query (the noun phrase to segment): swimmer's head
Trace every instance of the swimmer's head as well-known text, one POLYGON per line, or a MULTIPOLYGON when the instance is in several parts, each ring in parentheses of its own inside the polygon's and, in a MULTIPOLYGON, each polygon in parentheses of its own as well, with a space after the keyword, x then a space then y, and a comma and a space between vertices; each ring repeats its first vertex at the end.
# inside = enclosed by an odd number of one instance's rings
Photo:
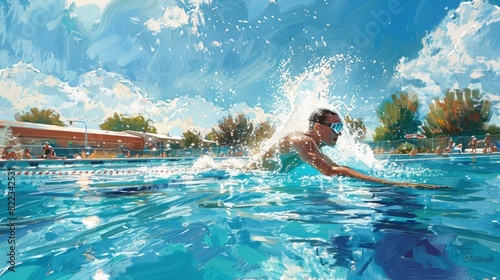
POLYGON ((319 137, 321 144, 332 146, 336 144, 338 138, 341 134, 342 129, 343 125, 339 116, 337 113, 328 109, 316 109, 309 117, 309 130, 314 131, 319 137))
POLYGON ((332 115, 337 116, 339 115, 335 112, 328 109, 320 108, 318 109, 317 109, 311 113, 308 119, 309 121, 309 129, 312 129, 315 123, 319 123, 326 122, 327 118, 332 115))

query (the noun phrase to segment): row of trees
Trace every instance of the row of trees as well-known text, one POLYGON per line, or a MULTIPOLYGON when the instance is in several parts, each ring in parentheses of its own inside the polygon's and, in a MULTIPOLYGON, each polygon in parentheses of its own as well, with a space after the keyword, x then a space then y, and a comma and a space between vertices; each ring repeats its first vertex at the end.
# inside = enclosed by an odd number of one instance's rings
MULTIPOLYGON (((480 90, 460 89, 448 90, 443 99, 437 98, 429 105, 429 112, 422 122, 419 115, 420 103, 416 94, 405 92, 398 92, 382 103, 376 111, 381 125, 375 128, 374 140, 379 141, 403 139, 406 134, 424 133, 428 137, 481 135, 487 132, 500 133, 500 128, 494 125, 488 125, 492 115, 490 101, 481 99, 480 90)), ((223 146, 242 146, 255 147, 273 135, 276 130, 274 126, 266 122, 254 123, 242 114, 224 116, 219 122, 207 135, 203 136, 199 131, 189 130, 183 133, 186 146, 200 147, 204 139, 214 141, 223 146)), ((151 120, 140 115, 132 117, 116 113, 111 117, 107 118, 99 127, 104 130, 120 131, 129 130, 157 133, 156 128, 150 124, 151 120)), ((45 110, 31 109, 27 112, 15 114, 15 119, 20 121, 66 126, 60 119, 60 115, 51 109, 45 110)), ((366 128, 362 119, 345 116, 346 128, 360 139, 366 138, 366 128)))
POLYGON ((213 127, 209 133, 203 138, 200 132, 189 130, 183 134, 184 141, 186 146, 199 147, 201 146, 203 139, 217 142, 218 145, 225 146, 242 146, 255 147, 273 135, 276 128, 267 122, 263 122, 256 124, 248 119, 244 114, 238 114, 235 116, 229 115, 220 120, 217 126, 213 127))
MULTIPOLYGON (((204 139, 214 141, 223 146, 255 146, 272 136, 275 130, 275 127, 266 122, 255 124, 242 114, 239 114, 234 117, 230 115, 220 120, 217 126, 213 128, 204 138, 199 131, 193 130, 189 130, 183 133, 184 140, 186 146, 195 147, 201 147, 204 139)), ((127 130, 157 133, 157 129, 149 123, 152 121, 140 115, 135 117, 127 116, 122 114, 114 113, 113 117, 109 117, 99 126, 102 130, 119 131, 123 131, 127 130)), ((66 126, 68 126, 60 120, 60 115, 52 109, 40 110, 36 108, 32 108, 27 112, 18 113, 14 116, 17 121, 66 126)))
POLYGON ((488 125, 492 115, 491 106, 490 101, 482 99, 479 90, 466 89, 455 89, 446 91, 444 99, 436 98, 429 105, 429 112, 422 123, 419 115, 420 103, 416 94, 405 92, 398 92, 392 95, 390 99, 382 103, 377 110, 377 112, 381 125, 375 129, 374 141, 393 140, 403 139, 406 134, 424 133, 427 138, 450 136, 461 136, 480 135, 488 132, 493 133, 500 133, 500 128, 494 125, 488 125))
POLYGON ((60 126, 67 126, 60 119, 60 115, 53 110, 49 109, 45 110, 40 110, 37 108, 31 108, 28 112, 16 113, 14 117, 16 121, 25 122, 36 123, 53 125, 60 126))
POLYGON ((151 120, 146 118, 141 115, 133 117, 127 116, 122 114, 114 113, 113 117, 109 117, 101 124, 98 126, 103 130, 118 131, 122 131, 129 130, 146 132, 153 133, 157 133, 157 129, 153 126, 150 125, 151 120))
MULTIPOLYGON (((128 130, 148 132, 153 133, 157 133, 157 129, 155 127, 150 125, 151 120, 140 115, 133 117, 127 116, 123 114, 114 113, 113 117, 109 117, 99 126, 102 130, 119 131, 123 131, 128 130)), ((37 108, 31 108, 26 112, 18 113, 13 117, 18 121, 45 124, 60 126, 67 126, 64 122, 60 120, 60 114, 51 109, 44 109, 40 110, 37 108)))

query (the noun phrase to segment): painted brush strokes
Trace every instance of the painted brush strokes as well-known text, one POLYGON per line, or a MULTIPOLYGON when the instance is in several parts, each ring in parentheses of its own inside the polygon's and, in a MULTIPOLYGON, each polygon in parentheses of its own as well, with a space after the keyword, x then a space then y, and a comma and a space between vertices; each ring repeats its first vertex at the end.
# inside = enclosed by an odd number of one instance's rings
MULTIPOLYGON (((449 88, 479 88, 492 103, 493 123, 500 124, 500 1, 371 0, 365 1, 339 0, 109 0, 8 0, 0 2, 0 120, 13 120, 15 114, 33 107, 58 110, 62 120, 85 119, 92 129, 114 113, 141 114, 154 121, 159 133, 179 135, 188 129, 208 130, 229 112, 246 114, 258 121, 276 118, 290 82, 306 72, 320 72, 325 60, 337 63, 327 69, 329 79, 320 90, 336 100, 345 102, 363 118, 370 132, 378 122, 375 110, 380 102, 398 90, 416 91, 424 105, 449 88)), ((19 191, 31 199, 25 217, 53 202, 58 206, 39 213, 30 228, 19 230, 19 240, 27 244, 22 253, 30 256, 23 273, 59 277, 90 277, 100 279, 132 277, 137 279, 154 278, 163 275, 179 279, 230 279, 234 277, 289 278, 410 279, 460 279, 495 275, 499 260, 498 219, 498 175, 472 161, 461 166, 439 161, 430 172, 425 165, 413 172, 398 170, 415 180, 431 175, 436 182, 441 175, 460 191, 438 194, 407 192, 382 187, 373 189, 328 178, 307 175, 315 171, 307 169, 280 177, 235 173, 225 182, 211 181, 204 185, 193 179, 183 196, 175 189, 147 197, 109 198, 100 194, 88 200, 82 199, 91 184, 103 184, 109 178, 39 177, 20 180, 19 191)), ((317 89, 312 82, 303 87, 317 89)))
MULTIPOLYGON (((0 278, 5 279, 152 279, 393 279, 493 279, 497 276, 500 257, 500 228, 498 220, 498 209, 500 177, 484 167, 498 169, 498 157, 458 157, 459 164, 447 158, 409 162, 403 166, 387 165, 386 172, 399 173, 407 180, 426 180, 430 183, 448 182, 453 189, 431 190, 403 189, 323 176, 310 167, 283 174, 242 172, 228 167, 228 163, 207 158, 171 161, 167 164, 145 163, 139 167, 130 165, 66 166, 56 162, 39 170, 16 173, 16 191, 19 203, 17 209, 16 256, 15 272, 8 271, 8 234, 0 235, 0 278), (216 169, 205 169, 211 162, 216 169), (136 190, 150 188, 148 192, 136 190)), ((0 207, 0 217, 7 217, 6 207, 0 207)), ((0 187, 7 185, 2 177, 0 187)))
POLYGON ((80 0, 11 0, 0 3, 0 119, 12 120, 15 113, 34 107, 59 109, 63 120, 85 118, 93 129, 105 119, 125 107, 129 114, 142 114, 157 121, 158 132, 178 135, 192 127, 205 132, 227 112, 243 112, 260 121, 272 117, 271 113, 282 94, 283 80, 298 76, 320 59, 340 54, 346 56, 346 64, 333 69, 329 92, 359 111, 370 131, 378 123, 374 110, 381 100, 400 89, 418 91, 424 105, 448 88, 480 88, 494 104, 493 124, 500 121, 499 89, 500 15, 497 2, 484 0, 468 1, 413 1, 409 0, 367 1, 330 1, 298 0, 294 1, 194 0, 147 0, 143 1, 123 0, 104 1, 80 0))

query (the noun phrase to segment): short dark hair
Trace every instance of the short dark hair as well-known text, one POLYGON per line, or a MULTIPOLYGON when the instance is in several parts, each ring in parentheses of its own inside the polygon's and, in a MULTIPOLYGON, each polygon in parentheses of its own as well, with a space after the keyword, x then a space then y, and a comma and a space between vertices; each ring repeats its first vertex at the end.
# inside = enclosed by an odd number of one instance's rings
POLYGON ((311 113, 308 119, 309 121, 309 129, 312 129, 314 124, 316 123, 325 122, 325 121, 329 116, 334 115, 338 115, 337 113, 328 109, 322 108, 318 108, 320 109, 317 109, 311 113))

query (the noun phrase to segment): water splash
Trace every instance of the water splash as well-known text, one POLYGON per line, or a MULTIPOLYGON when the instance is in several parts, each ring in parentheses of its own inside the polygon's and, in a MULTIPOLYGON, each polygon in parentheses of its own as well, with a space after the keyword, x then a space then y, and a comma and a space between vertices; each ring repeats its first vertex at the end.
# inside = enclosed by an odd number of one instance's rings
POLYGON ((218 161, 214 160, 213 158, 209 156, 204 155, 196 159, 191 168, 193 173, 196 174, 200 172, 215 170, 225 170, 230 172, 233 171, 240 170, 244 169, 244 166, 247 160, 240 158, 229 158, 218 161))
MULTIPOLYGON (((298 76, 292 77, 288 68, 289 60, 283 62, 281 66, 281 88, 277 93, 273 114, 277 120, 277 132, 263 146, 260 152, 263 153, 281 138, 292 132, 299 131, 306 131, 308 124, 308 115, 317 108, 326 108, 337 112, 342 119, 348 114, 356 109, 355 97, 351 99, 349 103, 344 102, 347 95, 335 92, 336 87, 347 82, 354 65, 358 59, 349 55, 339 54, 329 58, 323 58, 311 63, 310 67, 298 76)), ((362 170, 375 169, 382 169, 383 163, 375 159, 371 148, 366 144, 359 141, 359 132, 351 132, 345 128, 335 148, 327 148, 323 150, 339 164, 346 165, 362 170)))
POLYGON ((317 108, 322 107, 332 109, 336 109, 331 102, 329 93, 332 86, 330 77, 332 74, 333 67, 345 59, 341 54, 329 59, 322 59, 315 63, 312 63, 309 69, 307 69, 301 74, 295 77, 290 77, 290 73, 287 69, 289 61, 285 61, 281 66, 282 72, 281 77, 282 89, 276 93, 279 95, 276 99, 274 114, 282 121, 274 137, 281 137, 294 131, 302 131, 307 129, 308 122, 307 119, 310 113, 317 108))

